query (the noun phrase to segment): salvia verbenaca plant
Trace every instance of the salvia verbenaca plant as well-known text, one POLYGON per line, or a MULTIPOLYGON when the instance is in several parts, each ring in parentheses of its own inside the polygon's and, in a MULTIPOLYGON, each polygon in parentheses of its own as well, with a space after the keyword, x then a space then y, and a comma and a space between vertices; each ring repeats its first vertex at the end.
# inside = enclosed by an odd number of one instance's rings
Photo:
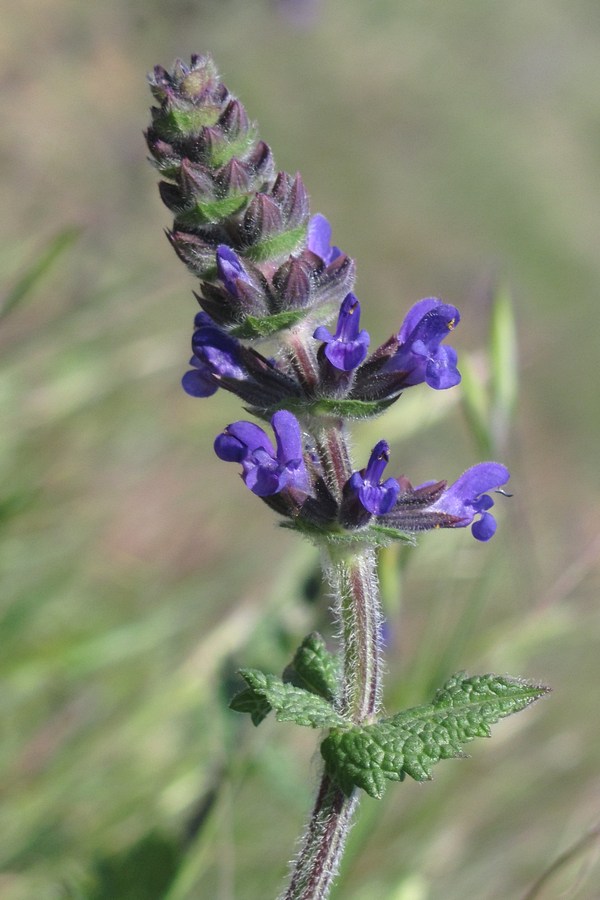
POLYGON ((413 542, 417 532, 468 526, 477 541, 488 541, 496 531, 492 497, 510 478, 505 465, 495 462, 476 463, 451 484, 439 479, 414 486, 406 476, 385 476, 391 452, 384 438, 377 442, 363 468, 355 469, 349 450, 348 427, 353 420, 378 416, 416 384, 443 391, 460 383, 456 351, 445 342, 461 319, 457 308, 437 298, 422 299, 411 308, 390 338, 373 350, 368 332, 361 328, 361 304, 353 292, 355 262, 332 243, 330 226, 324 215, 310 213, 308 195, 300 175, 277 171, 270 147, 260 139, 241 102, 228 91, 209 56, 193 56, 189 66, 177 60, 171 72, 157 66, 149 81, 156 104, 146 136, 152 159, 162 178, 159 193, 175 219, 168 237, 177 254, 200 281, 189 368, 182 385, 191 397, 206 398, 225 390, 238 396, 250 417, 228 424, 214 442, 217 457, 240 467, 244 484, 279 516, 282 524, 309 538, 320 550, 340 646, 333 654, 317 632, 306 637, 281 677, 249 668, 240 672, 246 686, 231 702, 232 709, 249 715, 256 726, 272 711, 277 719, 320 730, 323 773, 314 806, 282 898, 326 898, 336 873, 361 790, 380 799, 388 781, 428 780, 437 761, 463 755, 462 745, 488 733, 493 722, 529 705, 548 690, 540 685, 504 676, 455 674, 424 705, 383 716, 381 709, 382 617, 377 578, 377 549, 391 542, 413 542))

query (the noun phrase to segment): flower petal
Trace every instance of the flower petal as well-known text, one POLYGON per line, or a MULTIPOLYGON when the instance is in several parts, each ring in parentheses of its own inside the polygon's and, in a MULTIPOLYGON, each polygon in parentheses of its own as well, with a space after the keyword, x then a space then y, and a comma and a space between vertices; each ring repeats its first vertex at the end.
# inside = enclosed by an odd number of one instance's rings
POLYGON ((510 472, 504 465, 494 462, 484 462, 473 466, 464 472, 442 495, 432 506, 431 509, 442 511, 463 518, 467 518, 471 521, 474 514, 474 507, 481 495, 488 491, 496 489, 506 483, 510 477, 510 472))

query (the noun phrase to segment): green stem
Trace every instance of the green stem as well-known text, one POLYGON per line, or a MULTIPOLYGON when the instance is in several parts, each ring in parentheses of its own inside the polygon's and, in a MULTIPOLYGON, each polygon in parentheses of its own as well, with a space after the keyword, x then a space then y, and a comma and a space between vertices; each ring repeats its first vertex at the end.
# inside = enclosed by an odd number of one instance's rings
MULTIPOLYGON (((342 643, 343 668, 338 705, 340 712, 351 717, 357 725, 374 720, 379 707, 381 690, 380 633, 381 617, 376 554, 371 547, 358 544, 349 551, 330 544, 324 549, 323 564, 333 599, 332 608, 342 643)), ((358 800, 357 790, 348 796, 324 773, 321 781, 316 801, 304 835, 302 846, 295 861, 287 890, 281 900, 326 900, 337 872, 358 800)), ((330 489, 339 497, 352 468, 343 422, 322 429, 316 441, 323 468, 327 475, 330 489)))
POLYGON ((339 712, 350 717, 357 725, 371 721, 378 710, 381 684, 380 637, 381 615, 376 566, 376 555, 373 548, 365 546, 342 554, 329 551, 329 559, 326 571, 334 600, 334 614, 340 626, 343 644, 343 677, 339 712))
POLYGON ((296 860, 287 891, 281 895, 281 900, 320 900, 327 897, 337 872, 358 799, 356 790, 349 798, 329 779, 327 775, 323 775, 313 810, 304 837, 304 843, 296 860))

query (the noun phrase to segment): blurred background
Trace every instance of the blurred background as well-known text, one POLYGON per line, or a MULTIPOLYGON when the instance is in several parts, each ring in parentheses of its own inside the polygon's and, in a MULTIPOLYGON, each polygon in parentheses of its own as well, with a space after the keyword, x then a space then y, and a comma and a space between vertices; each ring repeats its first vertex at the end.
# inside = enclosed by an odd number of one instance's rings
POLYGON ((521 898, 565 852, 570 859, 527 897, 600 897, 600 865, 596 857, 600 786, 598 558, 600 554, 598 332, 600 257, 600 7, 594 1, 392 0, 189 0, 82 3, 77 0, 7 0, 1 13, 0 472, 2 692, 0 895, 8 900, 79 898, 262 900, 275 896, 312 799, 319 771, 316 732, 267 721, 258 729, 226 708, 240 664, 280 671, 303 636, 317 626, 331 638, 314 549, 275 525, 271 514, 212 453, 213 436, 241 414, 237 400, 221 392, 205 402, 188 398, 178 384, 187 364, 196 286, 161 232, 170 225, 142 139, 151 100, 144 76, 156 64, 208 50, 272 147, 279 167, 302 172, 313 206, 332 221, 335 242, 358 261, 357 293, 375 346, 397 328, 409 306, 421 297, 437 295, 461 308, 462 322, 452 339, 466 368, 486 377, 492 297, 499 287, 514 300, 519 350, 519 397, 514 418, 485 443, 466 415, 460 389, 441 396, 417 386, 382 419, 355 428, 357 463, 381 436, 390 440, 395 474, 452 480, 489 451, 511 467, 513 500, 497 499, 499 534, 481 546, 465 531, 428 534, 417 549, 384 555, 389 626, 386 709, 423 702, 456 669, 518 674, 552 685, 552 697, 497 727, 492 740, 471 745, 471 759, 440 764, 431 783, 391 785, 382 803, 365 798, 334 897, 346 900, 463 900, 467 898, 521 898))

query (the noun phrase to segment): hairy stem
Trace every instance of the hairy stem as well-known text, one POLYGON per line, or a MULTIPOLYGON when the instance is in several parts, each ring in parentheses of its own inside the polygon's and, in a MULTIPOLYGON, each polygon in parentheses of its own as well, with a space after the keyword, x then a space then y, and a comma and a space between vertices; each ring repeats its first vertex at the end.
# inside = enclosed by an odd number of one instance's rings
POLYGON ((281 895, 281 900, 319 900, 327 897, 337 872, 358 799, 356 790, 349 798, 329 779, 327 775, 323 775, 313 810, 304 837, 304 843, 296 860, 287 891, 281 895))
POLYGON ((327 574, 331 585, 336 619, 340 623, 343 647, 343 676, 340 700, 340 712, 359 724, 372 720, 378 710, 381 687, 380 633, 381 625, 381 612, 376 567, 376 555, 372 547, 354 548, 351 555, 330 555, 327 574))
MULTIPOLYGON (((323 551, 324 569, 333 597, 332 607, 341 638, 343 662, 338 709, 358 724, 371 721, 378 711, 381 689, 380 638, 381 617, 376 556, 371 547, 355 545, 350 552, 331 545, 323 551)), ((324 773, 316 800, 283 900, 323 900, 328 896, 337 872, 358 800, 357 790, 347 797, 324 773)), ((347 442, 342 424, 336 423, 325 429, 317 436, 318 451, 332 491, 339 497, 343 486, 352 470, 347 442)))

